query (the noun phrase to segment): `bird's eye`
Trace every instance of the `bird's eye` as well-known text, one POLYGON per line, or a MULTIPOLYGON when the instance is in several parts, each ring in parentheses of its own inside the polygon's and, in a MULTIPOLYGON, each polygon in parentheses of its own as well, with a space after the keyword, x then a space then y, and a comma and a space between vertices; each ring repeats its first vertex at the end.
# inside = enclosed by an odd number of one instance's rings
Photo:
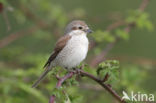
POLYGON ((77 28, 82 29, 84 28, 80 26, 80 27, 77 28))

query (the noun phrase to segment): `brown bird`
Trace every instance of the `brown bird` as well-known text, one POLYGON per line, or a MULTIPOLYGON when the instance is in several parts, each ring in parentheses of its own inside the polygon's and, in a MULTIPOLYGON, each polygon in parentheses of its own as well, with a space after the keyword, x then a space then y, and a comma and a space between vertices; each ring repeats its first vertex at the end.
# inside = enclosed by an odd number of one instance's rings
POLYGON ((46 76, 48 72, 52 70, 52 68, 56 66, 60 66, 69 70, 76 67, 77 66, 85 59, 88 51, 88 47, 89 43, 87 36, 87 34, 92 32, 84 21, 79 20, 75 20, 73 21, 67 25, 64 36, 59 39, 56 44, 55 48, 53 52, 44 66, 45 70, 35 83, 34 83, 32 87, 36 87, 40 82, 46 76))

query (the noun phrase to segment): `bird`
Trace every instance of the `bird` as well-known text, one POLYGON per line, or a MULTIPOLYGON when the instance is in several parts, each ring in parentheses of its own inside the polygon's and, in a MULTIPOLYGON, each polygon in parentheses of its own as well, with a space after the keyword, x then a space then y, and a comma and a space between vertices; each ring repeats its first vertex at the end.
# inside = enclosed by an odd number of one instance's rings
POLYGON ((66 69, 70 71, 71 70, 77 67, 86 57, 88 52, 89 42, 87 35, 88 34, 92 33, 92 31, 85 22, 86 21, 78 20, 73 20, 66 26, 64 34, 60 39, 56 42, 55 47, 52 53, 47 61, 44 66, 45 70, 44 71, 34 84, 31 86, 34 88, 38 86, 38 85, 43 79, 54 67, 59 66, 66 69))

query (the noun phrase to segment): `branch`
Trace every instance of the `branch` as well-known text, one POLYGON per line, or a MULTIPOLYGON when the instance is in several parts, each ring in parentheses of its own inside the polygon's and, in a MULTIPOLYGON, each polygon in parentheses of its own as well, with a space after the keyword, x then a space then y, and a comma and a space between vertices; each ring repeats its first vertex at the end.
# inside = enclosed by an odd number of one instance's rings
POLYGON ((20 31, 16 33, 10 34, 10 35, 5 37, 1 40, 0 41, 0 48, 2 48, 14 41, 20 38, 21 37, 25 36, 26 35, 30 34, 35 31, 39 29, 35 26, 32 27, 26 30, 20 31))
MULTIPOLYGON (((105 89, 117 100, 121 103, 127 103, 125 101, 121 99, 121 98, 109 85, 105 84, 103 80, 101 80, 93 75, 83 71, 81 66, 79 70, 79 68, 75 69, 78 71, 72 72, 67 73, 64 77, 60 78, 57 76, 58 81, 56 87, 56 88, 60 88, 65 80, 66 80, 70 78, 74 75, 80 75, 84 77, 88 77, 88 78, 93 80, 103 87, 105 89)), ((54 103, 56 96, 54 95, 53 94, 50 98, 49 103, 54 103)))
POLYGON ((81 70, 80 69, 80 74, 91 79, 95 81, 104 88, 115 98, 121 103, 127 103, 123 100, 122 100, 120 96, 108 85, 104 83, 103 82, 103 81, 88 73, 81 70))
POLYGON ((144 11, 144 10, 147 6, 150 0, 143 0, 143 1, 140 6, 139 9, 140 11, 144 11))
MULTIPOLYGON (((57 75, 56 74, 56 78, 58 81, 56 85, 56 88, 60 88, 65 80, 66 80, 72 77, 76 72, 69 72, 69 73, 65 75, 65 76, 61 78, 57 75)), ((56 96, 54 95, 53 94, 50 98, 49 103, 55 103, 55 100, 56 96)))
POLYGON ((101 62, 105 60, 105 58, 104 58, 113 47, 114 47, 118 40, 114 40, 116 41, 108 44, 107 44, 105 49, 98 55, 94 57, 94 58, 90 63, 91 66, 94 67, 101 62))
POLYGON ((10 23, 9 20, 7 13, 7 10, 3 10, 2 14, 5 22, 6 23, 7 31, 10 31, 11 29, 10 23))
MULTIPOLYGON (((94 58, 90 63, 90 65, 94 67, 102 61, 106 60, 105 59, 105 57, 108 53, 120 40, 120 38, 116 38, 116 40, 114 42, 107 44, 106 48, 98 55, 94 57, 94 58)), ((140 11, 144 11, 144 10, 147 6, 150 0, 143 0, 139 8, 140 11)), ((131 24, 130 22, 127 26, 126 28, 125 26, 125 30, 124 28, 125 32, 129 33, 134 26, 135 28, 135 23, 133 22, 131 24)), ((119 26, 115 26, 113 29, 117 27, 119 26)))
POLYGON ((126 24, 124 21, 120 20, 121 21, 118 21, 108 26, 106 30, 109 31, 110 31, 116 28, 126 24))
POLYGON ((2 12, 4 8, 2 3, 0 1, 0 14, 2 12))
POLYGON ((56 86, 56 88, 60 88, 62 84, 66 79, 71 78, 74 74, 74 72, 71 72, 69 73, 62 78, 60 78, 56 86))
POLYGON ((55 103, 55 98, 56 98, 53 94, 50 98, 49 103, 55 103))

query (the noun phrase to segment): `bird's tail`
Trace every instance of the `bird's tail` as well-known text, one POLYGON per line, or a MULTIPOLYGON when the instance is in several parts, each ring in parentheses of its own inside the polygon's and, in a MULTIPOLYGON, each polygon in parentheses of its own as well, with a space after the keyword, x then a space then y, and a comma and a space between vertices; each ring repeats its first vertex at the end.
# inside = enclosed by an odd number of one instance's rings
POLYGON ((46 68, 46 69, 37 80, 32 86, 32 88, 33 88, 37 87, 40 82, 41 82, 51 69, 48 68, 50 67, 46 68))

